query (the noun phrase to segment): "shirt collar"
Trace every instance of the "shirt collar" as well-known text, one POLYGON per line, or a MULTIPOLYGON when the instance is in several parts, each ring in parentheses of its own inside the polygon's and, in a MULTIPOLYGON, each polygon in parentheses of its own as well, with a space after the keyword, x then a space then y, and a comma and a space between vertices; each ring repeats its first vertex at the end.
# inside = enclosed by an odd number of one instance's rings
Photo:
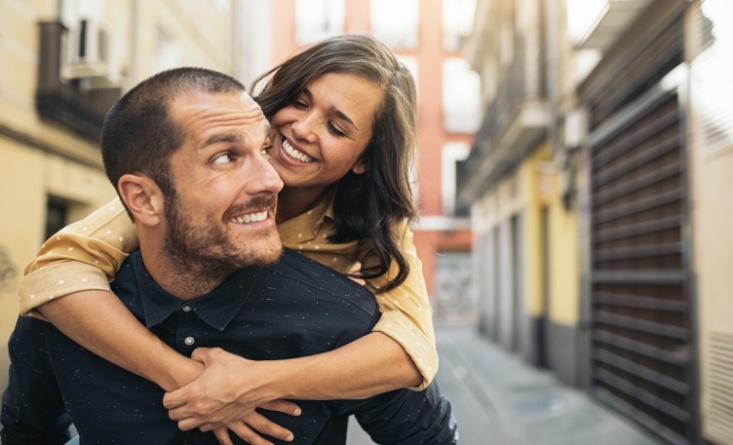
POLYGON ((150 328, 161 323, 177 311, 187 307, 203 321, 210 326, 220 331, 224 330, 242 308, 250 295, 259 274, 257 267, 248 267, 236 272, 210 293, 192 300, 182 300, 165 291, 151 277, 143 265, 141 256, 137 255, 135 259, 137 263, 136 274, 144 321, 147 327, 150 328))
POLYGON ((303 243, 313 240, 320 232, 325 221, 334 221, 334 205, 335 189, 332 189, 314 208, 285 222, 278 225, 278 231, 284 244, 289 245, 303 243))

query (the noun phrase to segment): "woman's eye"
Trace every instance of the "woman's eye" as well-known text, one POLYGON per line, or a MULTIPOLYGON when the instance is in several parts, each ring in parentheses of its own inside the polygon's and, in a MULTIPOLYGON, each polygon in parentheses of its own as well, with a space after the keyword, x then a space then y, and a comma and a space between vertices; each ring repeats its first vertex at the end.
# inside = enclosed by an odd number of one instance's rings
POLYGON ((221 165, 229 163, 233 161, 233 158, 231 154, 227 153, 216 156, 213 161, 214 165, 221 165))
POLYGON ((271 152, 273 147, 271 145, 269 146, 263 147, 261 150, 262 155, 267 156, 269 156, 271 152))
POLYGON ((336 126, 332 124, 329 123, 328 126, 331 133, 338 137, 346 137, 346 133, 341 130, 336 126))
POLYGON ((309 105, 305 102, 301 100, 297 100, 294 102, 294 106, 299 109, 306 109, 308 106, 309 105))

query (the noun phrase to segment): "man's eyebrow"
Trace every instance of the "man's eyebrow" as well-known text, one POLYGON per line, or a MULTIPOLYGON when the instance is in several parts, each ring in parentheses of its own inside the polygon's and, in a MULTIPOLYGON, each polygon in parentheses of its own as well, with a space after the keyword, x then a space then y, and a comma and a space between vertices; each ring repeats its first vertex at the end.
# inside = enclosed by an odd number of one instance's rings
MULTIPOLYGON (((329 110, 334 114, 344 121, 349 124, 357 130, 359 129, 352 120, 343 112, 334 106, 331 106, 329 110)), ((313 96, 311 92, 308 88, 303 89, 303 93, 307 95, 309 99, 313 100, 313 96)))
POLYGON ((204 148, 208 146, 223 142, 226 143, 233 143, 231 144, 239 143, 241 140, 239 136, 235 134, 217 134, 209 138, 202 143, 199 148, 204 148))

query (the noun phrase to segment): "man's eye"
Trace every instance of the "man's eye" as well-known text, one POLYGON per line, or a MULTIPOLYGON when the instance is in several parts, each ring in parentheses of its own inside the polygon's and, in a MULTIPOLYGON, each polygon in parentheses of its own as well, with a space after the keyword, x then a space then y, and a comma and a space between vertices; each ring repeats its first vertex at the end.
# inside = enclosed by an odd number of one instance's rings
POLYGON ((217 165, 221 165, 232 162, 233 158, 230 153, 226 153, 218 156, 214 158, 213 163, 217 165))

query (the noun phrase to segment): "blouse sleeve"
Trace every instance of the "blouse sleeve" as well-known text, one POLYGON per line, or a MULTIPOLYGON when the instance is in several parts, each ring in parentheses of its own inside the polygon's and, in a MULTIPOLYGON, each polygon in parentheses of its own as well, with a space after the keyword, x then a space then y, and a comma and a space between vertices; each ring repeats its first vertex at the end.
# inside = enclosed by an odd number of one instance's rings
POLYGON ((82 220, 66 227, 53 236, 43 244, 36 257, 25 269, 25 276, 21 279, 19 289, 20 313, 24 315, 40 315, 34 310, 46 302, 75 292, 87 290, 109 290, 109 282, 114 279, 117 271, 130 252, 139 247, 135 226, 127 214, 118 197, 82 220))
MULTIPOLYGON (((401 285, 389 291, 375 294, 382 315, 373 330, 384 333, 399 343, 409 355, 423 377, 422 383, 417 387, 410 389, 419 390, 424 389, 433 379, 438 369, 438 361, 432 317, 434 313, 430 304, 422 270, 422 264, 417 255, 412 232, 405 221, 398 229, 402 246, 402 252, 410 268, 407 278, 401 285)), ((388 273, 376 279, 369 280, 368 285, 378 292, 379 287, 385 285, 389 277, 397 274, 397 266, 394 262, 388 273)))

